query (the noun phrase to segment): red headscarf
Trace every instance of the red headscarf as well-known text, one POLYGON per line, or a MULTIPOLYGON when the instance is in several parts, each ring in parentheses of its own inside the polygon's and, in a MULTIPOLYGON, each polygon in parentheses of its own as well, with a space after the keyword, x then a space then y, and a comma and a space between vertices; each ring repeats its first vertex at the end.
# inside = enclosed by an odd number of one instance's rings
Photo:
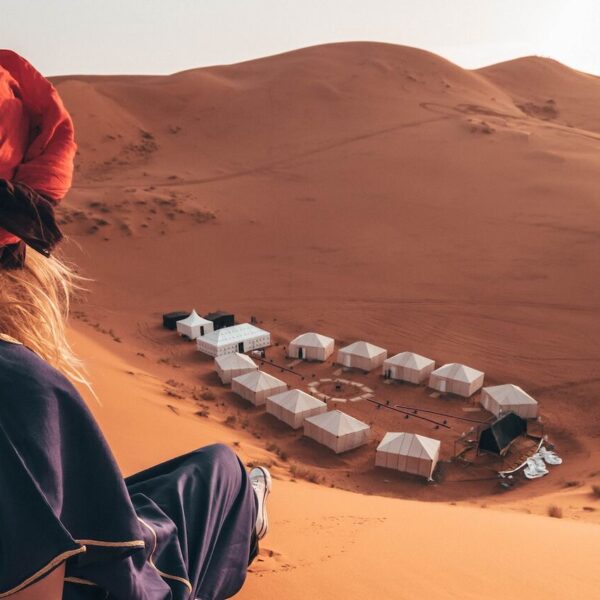
MULTIPOLYGON (((76 148, 72 121, 54 87, 22 57, 10 50, 0 50, 0 180, 5 180, 4 185, 15 186, 27 194, 36 192, 51 206, 63 198, 71 187, 73 172, 73 164, 76 148)), ((20 238, 0 227, 0 247, 20 242, 20 238)), ((3 208, 0 203, 0 221, 3 208)))

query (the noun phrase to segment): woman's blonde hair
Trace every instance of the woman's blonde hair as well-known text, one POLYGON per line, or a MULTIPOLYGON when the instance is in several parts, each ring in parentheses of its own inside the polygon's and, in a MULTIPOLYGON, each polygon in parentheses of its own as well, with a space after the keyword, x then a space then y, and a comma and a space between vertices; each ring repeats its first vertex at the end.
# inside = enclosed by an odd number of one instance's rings
POLYGON ((66 337, 66 322, 68 318, 71 298, 74 292, 82 290, 81 285, 83 278, 76 274, 73 269, 57 257, 47 258, 36 252, 28 250, 23 269, 8 270, 0 268, 0 331, 20 342, 72 380, 90 387, 82 362, 75 355, 66 337))

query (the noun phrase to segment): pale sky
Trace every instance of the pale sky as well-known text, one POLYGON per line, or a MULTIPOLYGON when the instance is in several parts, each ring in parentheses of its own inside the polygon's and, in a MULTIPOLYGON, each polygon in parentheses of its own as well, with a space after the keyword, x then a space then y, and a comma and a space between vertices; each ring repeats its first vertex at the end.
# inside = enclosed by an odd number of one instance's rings
POLYGON ((70 74, 169 73, 196 67, 237 62, 322 43, 355 40, 381 41, 419 47, 437 53, 465 68, 474 68, 526 55, 539 55, 554 58, 574 68, 600 75, 600 0, 0 0, 0 47, 13 49, 22 54, 46 75, 70 74))

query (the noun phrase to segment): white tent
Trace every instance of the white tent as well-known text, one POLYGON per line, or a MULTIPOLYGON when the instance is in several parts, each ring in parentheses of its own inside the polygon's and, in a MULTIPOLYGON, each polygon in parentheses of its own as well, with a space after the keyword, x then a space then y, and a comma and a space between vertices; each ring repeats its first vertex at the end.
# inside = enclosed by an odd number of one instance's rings
POLYGON ((465 397, 469 397, 482 387, 484 378, 484 373, 464 365, 455 363, 444 364, 430 374, 428 386, 443 393, 451 393, 465 397))
POLYGON ((348 451, 368 443, 370 436, 370 426, 338 410, 335 410, 307 418, 304 422, 304 435, 331 449, 337 454, 348 451))
POLYGON ((525 419, 533 419, 538 417, 538 402, 528 394, 521 387, 511 384, 501 385, 483 388, 480 402, 484 408, 499 417, 509 412, 513 412, 525 419))
POLYGON ((358 341, 339 350, 337 356, 336 362, 345 367, 356 368, 368 372, 382 365, 387 356, 387 350, 364 341, 358 341))
POLYGON ((384 361, 382 370, 383 374, 386 378, 411 382, 417 384, 421 383, 426 380, 435 367, 435 363, 433 360, 412 352, 402 352, 384 361))
POLYGON ((242 353, 269 346, 271 342, 270 333, 248 323, 245 323, 228 327, 222 328, 197 339, 197 350, 214 357, 237 353, 242 353))
POLYGON ((396 432, 387 432, 376 450, 376 466, 397 470, 425 477, 430 480, 439 458, 441 442, 438 440, 412 433, 396 432))
POLYGON ((297 337, 289 343, 287 352, 289 357, 303 359, 307 360, 324 361, 334 353, 334 339, 314 332, 308 332, 297 337))
POLYGON ((267 397, 287 390, 288 387, 286 383, 266 373, 256 370, 234 378, 232 380, 232 391, 256 406, 265 405, 267 397))
POLYGON ((291 390, 267 397, 266 404, 266 411, 296 430, 300 428, 307 417, 310 417, 327 411, 327 404, 298 389, 291 390))
POLYGON ((188 338, 194 340, 209 333, 213 332, 214 328, 213 322, 203 318, 204 317, 199 316, 194 309, 191 314, 187 318, 177 321, 176 327, 179 334, 188 338))
POLYGON ((215 357, 215 369, 223 384, 229 384, 233 378, 258 369, 258 367, 254 361, 247 355, 239 353, 229 354, 221 356, 215 357))

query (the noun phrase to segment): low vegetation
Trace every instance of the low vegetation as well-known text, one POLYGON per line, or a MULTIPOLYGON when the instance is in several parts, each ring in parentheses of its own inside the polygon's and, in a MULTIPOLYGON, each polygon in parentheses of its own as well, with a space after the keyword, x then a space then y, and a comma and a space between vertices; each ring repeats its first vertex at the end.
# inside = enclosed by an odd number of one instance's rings
POLYGON ((559 519, 563 517, 563 513, 562 508, 556 505, 550 505, 548 508, 548 516, 549 516, 553 518, 559 518, 559 519))

